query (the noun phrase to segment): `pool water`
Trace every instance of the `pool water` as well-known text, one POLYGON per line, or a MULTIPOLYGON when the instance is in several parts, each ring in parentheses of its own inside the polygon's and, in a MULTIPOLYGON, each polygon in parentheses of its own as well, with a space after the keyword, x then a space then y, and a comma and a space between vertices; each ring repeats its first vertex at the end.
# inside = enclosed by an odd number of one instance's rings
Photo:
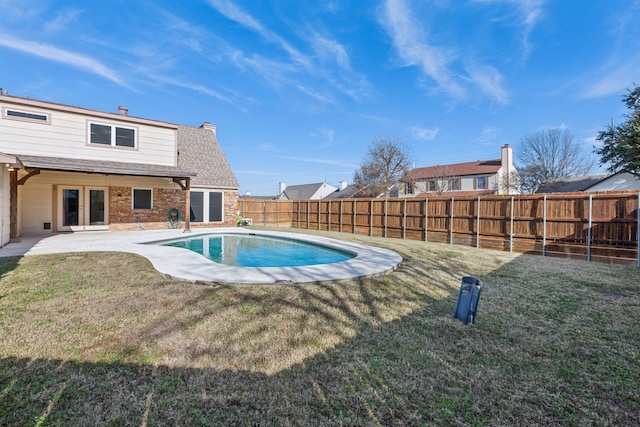
POLYGON ((213 235, 204 235, 158 243, 162 245, 188 249, 204 256, 215 262, 233 266, 250 267, 292 267, 334 263, 348 260, 354 257, 351 253, 323 246, 296 240, 276 237, 251 235, 217 234, 213 235))

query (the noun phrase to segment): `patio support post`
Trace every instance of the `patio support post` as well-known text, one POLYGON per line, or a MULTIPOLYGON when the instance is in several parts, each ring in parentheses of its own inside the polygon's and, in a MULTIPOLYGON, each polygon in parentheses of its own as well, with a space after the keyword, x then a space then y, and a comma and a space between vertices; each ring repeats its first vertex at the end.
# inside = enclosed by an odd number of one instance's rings
POLYGON ((17 225, 18 207, 17 174, 17 170, 9 171, 10 175, 10 239, 17 238, 17 225))
POLYGON ((186 194, 185 201, 185 216, 184 220, 185 224, 184 233, 188 233, 191 232, 190 225, 190 178, 188 177, 186 178, 185 179, 185 190, 184 190, 186 194))
POLYGON ((591 261, 592 227, 592 211, 593 195, 589 194, 589 200, 588 223, 588 229, 587 240, 588 238, 587 247, 587 261, 589 262, 591 261))

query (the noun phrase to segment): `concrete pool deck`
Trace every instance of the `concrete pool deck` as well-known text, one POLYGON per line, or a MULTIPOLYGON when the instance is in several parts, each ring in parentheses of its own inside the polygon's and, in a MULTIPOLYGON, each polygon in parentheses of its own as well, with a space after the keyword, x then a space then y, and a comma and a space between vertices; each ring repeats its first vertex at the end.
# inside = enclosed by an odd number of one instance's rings
POLYGON ((59 253, 99 251, 112 251, 133 253, 147 258, 160 273, 176 278, 191 281, 246 284, 253 283, 304 283, 337 280, 369 276, 391 272, 402 261, 402 257, 393 251, 317 236, 295 233, 264 231, 241 228, 216 228, 214 229, 195 229, 190 233, 184 233, 180 230, 152 230, 119 232, 93 231, 54 235, 50 237, 27 237, 16 243, 11 243, 0 249, 0 256, 26 256, 59 253), (213 233, 217 234, 230 233, 239 233, 286 237, 331 247, 357 254, 353 259, 337 263, 298 267, 241 267, 229 266, 213 262, 201 255, 186 249, 144 243, 189 237, 213 233))

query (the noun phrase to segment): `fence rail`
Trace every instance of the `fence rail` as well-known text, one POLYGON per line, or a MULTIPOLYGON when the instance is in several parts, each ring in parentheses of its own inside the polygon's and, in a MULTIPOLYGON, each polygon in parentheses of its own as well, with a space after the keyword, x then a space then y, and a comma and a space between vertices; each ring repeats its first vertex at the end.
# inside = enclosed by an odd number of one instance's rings
POLYGON ((583 193, 536 195, 499 196, 372 199, 337 199, 285 201, 240 199, 238 203, 241 215, 256 225, 345 232, 364 235, 451 243, 490 249, 583 259, 591 261, 640 265, 639 245, 640 213, 640 192, 606 193, 583 193))

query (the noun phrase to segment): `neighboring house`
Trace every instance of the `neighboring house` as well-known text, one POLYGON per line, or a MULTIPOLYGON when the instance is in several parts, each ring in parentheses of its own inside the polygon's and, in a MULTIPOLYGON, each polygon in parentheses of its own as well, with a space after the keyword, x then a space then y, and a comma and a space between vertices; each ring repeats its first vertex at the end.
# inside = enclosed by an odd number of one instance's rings
POLYGON ((569 192, 582 192, 606 178, 608 175, 596 175, 594 176, 587 176, 571 177, 548 179, 541 183, 536 193, 546 193, 569 192))
POLYGON ((182 214, 185 229, 190 228, 192 216, 184 213, 194 209, 194 222, 209 225, 234 225, 237 205, 237 182, 217 142, 214 128, 206 124, 200 129, 159 121, 128 116, 126 107, 119 107, 119 114, 5 95, 0 95, 0 159, 3 165, 0 171, 0 245, 22 235, 45 235, 62 231, 169 228, 168 216, 175 208, 182 214))
POLYGON ((601 175, 577 177, 560 178, 544 181, 540 186, 537 193, 579 192, 617 191, 634 190, 640 190, 640 177, 628 172, 619 172, 611 175, 601 175))
POLYGON ((517 172, 513 164, 512 148, 508 145, 501 147, 501 158, 498 159, 416 168, 409 172, 411 182, 402 185, 398 190, 398 197, 414 197, 418 195, 436 195, 445 194, 459 195, 502 194, 519 194, 517 172))
POLYGON ((326 183, 320 183, 286 186, 287 185, 281 181, 279 190, 278 200, 316 200, 324 198, 337 190, 337 188, 326 183))

